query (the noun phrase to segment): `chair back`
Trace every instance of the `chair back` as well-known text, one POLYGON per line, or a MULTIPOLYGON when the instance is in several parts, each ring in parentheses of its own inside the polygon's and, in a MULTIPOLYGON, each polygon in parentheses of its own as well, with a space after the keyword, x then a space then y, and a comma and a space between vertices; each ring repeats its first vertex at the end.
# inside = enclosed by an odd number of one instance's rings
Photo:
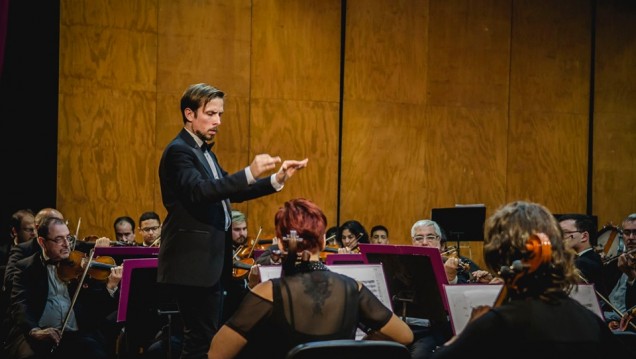
POLYGON ((285 359, 359 359, 380 358, 403 359, 410 359, 411 355, 407 347, 399 343, 391 341, 369 340, 333 340, 313 342, 300 344, 290 350, 285 359))

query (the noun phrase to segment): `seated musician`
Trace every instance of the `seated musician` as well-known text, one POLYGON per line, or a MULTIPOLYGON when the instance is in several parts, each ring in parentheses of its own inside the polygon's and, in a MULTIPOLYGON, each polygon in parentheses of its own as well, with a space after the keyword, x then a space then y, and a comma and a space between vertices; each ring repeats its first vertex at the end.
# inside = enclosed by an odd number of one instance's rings
POLYGON ((10 304, 10 314, 13 325, 6 341, 7 358, 14 359, 47 357, 90 358, 106 358, 112 355, 114 348, 104 338, 102 330, 104 325, 108 325, 106 317, 116 309, 117 301, 115 294, 122 274, 122 267, 109 268, 106 282, 90 281, 79 282, 78 278, 62 278, 60 263, 71 255, 70 240, 70 233, 65 221, 50 216, 38 228, 37 242, 42 250, 17 262, 18 270, 13 279, 12 294, 10 304), (82 291, 74 301, 74 293, 79 287, 82 291))
POLYGON ((621 317, 629 313, 632 317, 636 312, 635 306, 636 301, 636 213, 632 213, 625 217, 622 223, 621 231, 625 246, 625 253, 619 253, 616 257, 604 259, 604 274, 607 287, 610 291, 608 298, 611 305, 616 310, 611 310, 611 308, 604 308, 605 312, 604 315, 609 324, 611 330, 625 332, 625 334, 634 334, 636 325, 633 321, 621 323, 621 317))
MULTIPOLYGON (((247 286, 247 277, 248 271, 235 268, 231 282, 225 284, 226 296, 224 300, 223 314, 223 318, 227 319, 233 314, 247 292, 249 290, 247 286), (239 274, 245 272, 244 276, 239 274)), ((251 251, 247 241, 248 232, 245 214, 236 210, 232 210, 231 215, 231 231, 233 256, 233 261, 237 264, 244 260, 248 257, 243 258, 242 256, 247 256, 251 251)))
POLYGON ((445 234, 437 222, 427 219, 421 220, 414 223, 411 229, 412 243, 415 246, 420 246, 437 248, 442 253, 442 257, 444 261, 444 267, 447 278, 449 284, 462 284, 470 282, 487 283, 493 280, 493 276, 489 272, 481 270, 478 265, 468 258, 461 256, 458 257, 453 250, 447 250, 446 246, 447 242, 445 234), (446 252, 454 252, 447 255, 446 252))
POLYGON ((344 254, 353 253, 360 253, 358 245, 360 243, 369 243, 369 236, 364 226, 359 222, 355 220, 350 220, 343 223, 338 229, 336 239, 339 246, 338 253, 344 254))
POLYGON ((303 240, 298 243, 299 252, 309 251, 309 260, 296 265, 294 274, 287 272, 279 278, 260 283, 247 294, 238 310, 226 323, 213 338, 208 358, 232 358, 237 356, 246 357, 253 355, 275 358, 284 358, 287 352, 296 345, 310 341, 340 339, 353 339, 359 323, 387 339, 409 345, 412 339, 412 333, 406 324, 397 317, 387 308, 362 284, 348 277, 330 271, 320 262, 319 255, 325 244, 326 217, 319 207, 306 199, 295 199, 285 203, 275 215, 276 236, 280 239, 294 231, 303 240))
POLYGON ((152 211, 148 211, 143 213, 139 218, 139 228, 141 232, 143 241, 142 245, 145 247, 160 247, 161 229, 161 221, 159 216, 156 212, 152 211))
POLYGON ((511 357, 528 358, 635 358, 634 354, 614 336, 602 319, 568 295, 579 280, 574 262, 574 253, 564 248, 561 230, 552 214, 542 205, 520 201, 508 204, 500 208, 485 223, 484 257, 490 270, 500 272, 505 281, 504 288, 492 307, 478 307, 473 310, 469 323, 461 333, 432 354, 432 359, 472 357, 476 353, 487 358, 507 358, 511 357))

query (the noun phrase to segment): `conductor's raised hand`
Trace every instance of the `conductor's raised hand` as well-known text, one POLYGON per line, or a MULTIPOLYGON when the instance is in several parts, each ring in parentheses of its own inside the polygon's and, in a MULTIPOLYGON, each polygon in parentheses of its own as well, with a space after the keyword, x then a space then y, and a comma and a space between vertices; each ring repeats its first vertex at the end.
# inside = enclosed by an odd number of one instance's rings
POLYGON ((281 158, 277 156, 273 157, 268 154, 260 154, 256 155, 249 167, 252 174, 255 178, 259 178, 262 175, 275 169, 277 164, 281 162, 281 158))
POLYGON ((307 166, 308 158, 300 161, 296 160, 285 160, 282 164, 279 170, 276 174, 276 181, 280 184, 284 184, 286 180, 293 176, 296 171, 301 169, 307 166))

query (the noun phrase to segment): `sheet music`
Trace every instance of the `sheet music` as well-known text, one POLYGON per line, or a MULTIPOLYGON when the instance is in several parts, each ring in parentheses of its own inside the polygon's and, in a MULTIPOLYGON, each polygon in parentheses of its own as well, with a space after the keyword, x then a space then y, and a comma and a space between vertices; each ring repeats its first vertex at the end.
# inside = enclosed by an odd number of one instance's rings
MULTIPOLYGON (((492 306, 494 303, 503 285, 463 284, 461 285, 444 285, 445 292, 448 299, 451 321, 454 333, 457 335, 462 331, 468 322, 473 308, 482 305, 492 306)), ((570 297, 578 301, 584 306, 602 318, 603 316, 595 293, 594 286, 590 284, 580 284, 571 292, 570 297)))

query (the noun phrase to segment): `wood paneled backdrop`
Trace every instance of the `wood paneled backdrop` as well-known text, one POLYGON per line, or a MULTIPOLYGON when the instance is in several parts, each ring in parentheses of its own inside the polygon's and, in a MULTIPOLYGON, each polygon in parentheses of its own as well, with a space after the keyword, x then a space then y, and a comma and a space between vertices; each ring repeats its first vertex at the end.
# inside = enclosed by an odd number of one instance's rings
MULTIPOLYGON (((164 147, 182 127, 178 100, 189 83, 210 82, 227 93, 224 118, 215 148, 224 169, 234 172, 249 164, 256 153, 269 153, 287 159, 309 158, 309 165, 275 195, 233 206, 247 213, 249 230, 253 236, 261 226, 265 237, 273 235, 273 214, 284 201, 297 197, 310 198, 323 208, 331 226, 355 218, 369 229, 377 223, 389 227, 392 244, 410 243, 410 227, 417 219, 430 218, 431 208, 483 202, 489 215, 501 205, 517 199, 541 202, 555 213, 592 211, 602 223, 618 224, 627 213, 636 212, 636 156, 636 3, 628 0, 587 1, 573 0, 224 0, 61 0, 58 177, 57 204, 73 228, 81 217, 80 237, 91 234, 113 237, 112 222, 116 216, 129 215, 136 219, 147 209, 165 216, 158 181, 158 163, 164 147)), ((481 264, 480 244, 473 244, 472 256, 481 264)))

